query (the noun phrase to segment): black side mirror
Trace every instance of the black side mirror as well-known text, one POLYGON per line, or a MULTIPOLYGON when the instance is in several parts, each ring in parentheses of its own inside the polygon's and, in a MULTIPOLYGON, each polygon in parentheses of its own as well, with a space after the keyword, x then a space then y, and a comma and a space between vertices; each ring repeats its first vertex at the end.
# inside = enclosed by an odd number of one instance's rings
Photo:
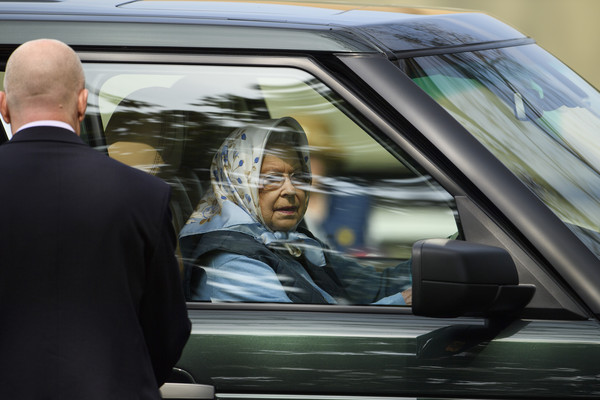
POLYGON ((473 316, 489 318, 496 317, 510 317, 517 314, 529 303, 535 292, 535 285, 519 285, 518 274, 514 263, 508 252, 500 248, 462 241, 445 239, 428 239, 416 242, 412 249, 412 272, 413 284, 412 293, 413 301, 412 308, 415 315, 446 318, 465 316, 473 316))

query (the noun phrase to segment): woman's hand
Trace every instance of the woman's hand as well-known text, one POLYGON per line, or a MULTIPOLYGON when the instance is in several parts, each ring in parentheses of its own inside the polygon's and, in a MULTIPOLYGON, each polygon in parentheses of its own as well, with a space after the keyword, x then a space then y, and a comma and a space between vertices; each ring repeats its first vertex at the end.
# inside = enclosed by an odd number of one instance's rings
POLYGON ((402 292, 402 295, 407 305, 412 305, 412 288, 409 288, 402 292))

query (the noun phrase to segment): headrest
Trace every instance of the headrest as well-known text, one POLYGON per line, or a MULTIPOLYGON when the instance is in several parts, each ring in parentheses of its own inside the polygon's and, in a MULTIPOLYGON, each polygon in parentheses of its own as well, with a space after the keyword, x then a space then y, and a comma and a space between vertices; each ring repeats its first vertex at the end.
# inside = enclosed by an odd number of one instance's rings
POLYGON ((109 155, 117 154, 128 164, 140 160, 149 161, 154 160, 156 164, 152 166, 146 163, 144 168, 157 174, 161 171, 177 171, 180 167, 185 138, 184 114, 173 110, 168 97, 173 94, 168 88, 156 87, 150 87, 135 91, 120 101, 106 126, 105 133, 106 142, 109 147, 109 155), (137 156, 135 152, 143 153, 137 156))
POLYGON ((164 166, 164 162, 158 151, 149 145, 142 143, 122 141, 118 141, 108 146, 108 153, 110 157, 130 166, 141 170, 150 174, 155 175, 159 173, 160 168, 164 166))

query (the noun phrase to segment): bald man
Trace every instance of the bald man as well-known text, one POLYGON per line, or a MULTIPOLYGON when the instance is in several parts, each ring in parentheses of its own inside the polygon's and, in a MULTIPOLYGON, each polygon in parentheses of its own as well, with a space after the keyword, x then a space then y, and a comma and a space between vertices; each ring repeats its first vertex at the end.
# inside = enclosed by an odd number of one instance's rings
POLYGON ((169 209, 170 189, 163 181, 117 162, 86 145, 78 136, 88 101, 82 66, 73 49, 58 41, 42 39, 22 44, 9 58, 5 71, 4 92, 0 92, 0 114, 12 127, 13 139, 0 147, 0 262, 0 399, 160 399, 158 387, 166 380, 180 354, 190 331, 175 255, 175 238, 169 209))

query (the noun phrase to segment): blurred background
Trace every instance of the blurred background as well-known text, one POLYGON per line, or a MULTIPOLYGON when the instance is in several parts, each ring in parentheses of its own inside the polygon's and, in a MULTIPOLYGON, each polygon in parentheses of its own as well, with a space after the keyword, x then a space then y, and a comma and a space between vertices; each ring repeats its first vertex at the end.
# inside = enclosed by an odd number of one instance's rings
MULTIPOLYGON (((600 24, 597 19, 600 14, 600 0, 375 0, 376 4, 443 8, 455 10, 481 11, 506 23, 528 36, 534 38, 540 46, 551 53, 577 72, 581 76, 594 86, 600 89, 600 70, 597 66, 600 61, 600 47, 597 42, 600 35, 600 24)), ((358 5, 373 5, 367 0, 346 0, 343 2, 352 1, 358 5)), ((336 0, 330 0, 326 2, 336 3, 336 0)))

